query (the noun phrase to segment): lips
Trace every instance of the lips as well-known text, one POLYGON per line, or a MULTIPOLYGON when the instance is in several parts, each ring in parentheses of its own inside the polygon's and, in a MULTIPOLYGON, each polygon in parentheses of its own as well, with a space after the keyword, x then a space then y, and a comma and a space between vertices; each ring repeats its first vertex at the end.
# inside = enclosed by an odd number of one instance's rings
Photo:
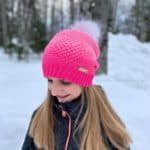
POLYGON ((59 98, 65 98, 69 96, 70 95, 67 95, 63 96, 56 96, 59 98))

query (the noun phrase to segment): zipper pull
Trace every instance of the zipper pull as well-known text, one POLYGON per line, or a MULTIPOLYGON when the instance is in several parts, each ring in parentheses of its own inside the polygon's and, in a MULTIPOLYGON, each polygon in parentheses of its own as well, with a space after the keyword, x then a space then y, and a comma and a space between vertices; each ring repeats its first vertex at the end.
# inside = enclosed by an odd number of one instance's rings
POLYGON ((63 110, 62 111, 62 117, 66 117, 67 116, 67 112, 63 110))
POLYGON ((58 106, 61 108, 61 113, 63 118, 65 118, 67 116, 67 112, 65 111, 61 105, 58 106))

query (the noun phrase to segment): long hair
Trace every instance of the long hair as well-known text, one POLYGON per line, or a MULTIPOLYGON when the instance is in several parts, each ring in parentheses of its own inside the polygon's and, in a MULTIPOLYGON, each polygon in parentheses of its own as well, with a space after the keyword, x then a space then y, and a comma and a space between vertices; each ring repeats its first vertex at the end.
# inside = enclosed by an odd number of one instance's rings
MULTIPOLYGON (((86 102, 86 109, 84 115, 78 124, 75 131, 81 133, 80 150, 107 150, 107 146, 104 140, 104 134, 111 143, 119 150, 124 150, 128 147, 132 140, 127 131, 123 123, 114 110, 110 104, 104 91, 100 86, 93 86, 85 88, 84 89, 82 95, 85 95, 84 96, 81 108, 82 109, 86 102)), ((50 150, 55 150, 55 143, 56 145, 54 130, 53 130, 55 122, 55 118, 52 109, 51 93, 48 90, 48 94, 46 99, 41 105, 33 117, 29 131, 30 136, 34 139, 34 142, 39 149, 50 150)), ((78 115, 79 117, 82 111, 81 109, 78 115)))

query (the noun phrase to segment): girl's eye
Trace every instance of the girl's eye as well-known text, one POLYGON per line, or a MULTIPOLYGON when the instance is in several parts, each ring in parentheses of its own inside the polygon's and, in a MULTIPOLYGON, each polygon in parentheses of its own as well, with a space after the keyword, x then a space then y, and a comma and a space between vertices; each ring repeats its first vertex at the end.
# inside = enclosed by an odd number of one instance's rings
POLYGON ((50 79, 48 79, 48 82, 50 83, 54 82, 50 79))
MULTIPOLYGON (((61 83, 59 84, 66 85, 70 85, 71 83, 67 81, 62 80, 58 81, 61 83)), ((53 80, 49 79, 48 78, 48 83, 53 83, 53 80)))
POLYGON ((65 81, 62 80, 61 83, 64 85, 70 85, 72 83, 65 81))

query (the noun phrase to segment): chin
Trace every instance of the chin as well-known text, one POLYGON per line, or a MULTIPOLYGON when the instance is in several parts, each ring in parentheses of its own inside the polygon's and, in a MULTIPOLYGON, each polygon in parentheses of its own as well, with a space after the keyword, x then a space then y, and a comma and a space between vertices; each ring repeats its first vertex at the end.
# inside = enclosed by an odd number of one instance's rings
POLYGON ((71 101, 70 99, 58 99, 58 101, 63 103, 71 101))

